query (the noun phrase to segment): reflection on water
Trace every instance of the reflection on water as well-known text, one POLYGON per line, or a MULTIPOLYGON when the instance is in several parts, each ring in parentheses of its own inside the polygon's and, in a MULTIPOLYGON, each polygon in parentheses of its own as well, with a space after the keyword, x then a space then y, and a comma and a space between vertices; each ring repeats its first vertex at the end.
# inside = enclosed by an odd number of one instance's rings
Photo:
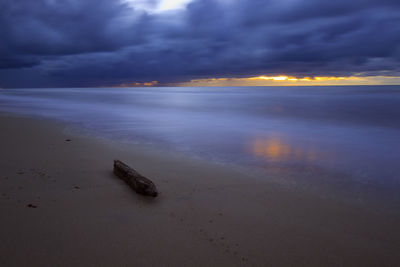
POLYGON ((264 158, 269 161, 276 162, 302 161, 313 161, 317 159, 317 155, 315 151, 311 148, 304 149, 300 147, 290 146, 289 143, 286 143, 278 136, 275 135, 270 137, 264 138, 255 138, 252 142, 250 146, 250 150, 253 155, 259 157, 264 158))
MULTIPOLYGON (((297 175, 301 170, 307 175, 316 168, 347 174, 328 177, 330 183, 342 184, 344 178, 354 185, 366 184, 383 186, 400 192, 400 166, 398 162, 400 155, 400 87, 370 87, 302 87, 290 88, 286 87, 248 88, 144 88, 129 89, 115 88, 87 89, 81 88, 0 90, 0 110, 4 111, 62 120, 74 125, 83 125, 87 130, 95 135, 109 137, 113 140, 132 142, 147 146, 203 158, 214 162, 235 164, 263 171, 267 168, 286 169, 293 167, 297 175)), ((325 179, 323 175, 317 175, 317 179, 325 179)))

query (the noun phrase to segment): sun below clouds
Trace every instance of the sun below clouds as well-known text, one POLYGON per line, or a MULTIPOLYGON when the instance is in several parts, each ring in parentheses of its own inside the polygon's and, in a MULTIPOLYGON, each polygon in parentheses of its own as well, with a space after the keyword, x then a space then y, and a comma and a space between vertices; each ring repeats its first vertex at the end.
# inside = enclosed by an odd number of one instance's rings
POLYGON ((96 87, 138 83, 144 86, 155 86, 150 81, 158 81, 157 86, 222 86, 311 85, 399 84, 400 70, 399 30, 400 20, 400 1, 324 0, 283 0, 279 1, 263 0, 114 0, 51 1, 47 0, 26 1, 2 0, 0 10, 2 41, 0 48, 0 87, 96 87))
POLYGON ((320 86, 329 85, 333 86, 338 85, 396 85, 400 84, 400 77, 384 76, 365 76, 333 77, 297 77, 281 75, 279 76, 260 76, 245 78, 216 78, 194 79, 177 85, 182 86, 320 86))

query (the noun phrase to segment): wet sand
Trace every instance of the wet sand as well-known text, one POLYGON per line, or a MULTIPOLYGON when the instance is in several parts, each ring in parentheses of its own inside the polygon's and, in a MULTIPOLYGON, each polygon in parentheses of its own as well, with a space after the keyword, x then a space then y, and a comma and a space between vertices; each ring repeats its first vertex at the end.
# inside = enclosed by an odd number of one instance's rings
POLYGON ((0 261, 2 266, 394 266, 400 263, 400 218, 394 213, 387 213, 369 209, 361 205, 305 193, 233 170, 203 162, 166 154, 147 151, 134 146, 121 145, 67 133, 62 125, 44 121, 1 115, 0 120, 0 208, 2 216, 0 222, 0 261), (120 159, 154 181, 161 193, 156 199, 138 196, 121 181, 112 174, 113 159, 120 159))

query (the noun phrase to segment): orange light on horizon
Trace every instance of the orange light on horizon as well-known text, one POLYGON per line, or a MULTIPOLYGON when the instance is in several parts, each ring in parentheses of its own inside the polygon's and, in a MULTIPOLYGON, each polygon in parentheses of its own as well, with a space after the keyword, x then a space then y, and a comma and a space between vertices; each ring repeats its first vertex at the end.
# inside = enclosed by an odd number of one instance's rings
POLYGON ((256 77, 247 78, 250 80, 265 80, 282 81, 287 80, 290 78, 287 76, 270 76, 272 77, 264 76, 260 76, 256 77))
POLYGON ((187 82, 173 84, 176 86, 217 86, 280 86, 318 86, 351 85, 400 85, 400 77, 394 76, 325 76, 303 77, 288 76, 286 75, 268 76, 263 75, 244 78, 238 78, 234 77, 230 78, 215 78, 193 79, 187 82))
POLYGON ((177 83, 170 83, 162 84, 155 80, 147 82, 130 82, 118 84, 110 87, 143 87, 166 86, 189 87, 193 86, 200 87, 216 87, 223 86, 227 87, 236 86, 337 86, 344 85, 342 86, 357 85, 400 85, 400 77, 394 76, 325 76, 303 77, 299 77, 283 75, 272 76, 260 75, 262 76, 245 77, 247 78, 239 77, 222 77, 218 78, 214 77, 198 79, 193 79, 185 82, 177 83))
MULTIPOLYGON (((261 80, 282 81, 290 81, 294 82, 299 81, 327 81, 348 80, 362 80, 362 78, 353 76, 345 77, 326 76, 306 77, 300 78, 282 75, 283 76, 260 76, 247 78, 248 80, 261 80)), ((246 78, 242 78, 242 79, 246 79, 246 78)))

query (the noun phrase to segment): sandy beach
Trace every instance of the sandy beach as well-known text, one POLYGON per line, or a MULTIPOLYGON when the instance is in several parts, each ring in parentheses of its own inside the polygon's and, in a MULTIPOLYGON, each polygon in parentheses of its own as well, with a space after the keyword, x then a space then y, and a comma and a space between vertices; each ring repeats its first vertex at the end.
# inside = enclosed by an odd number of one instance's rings
POLYGON ((2 216, 0 222, 0 261, 2 266, 397 266, 400 261, 400 219, 396 214, 373 211, 353 203, 348 203, 301 192, 216 165, 165 154, 146 151, 130 145, 120 145, 88 137, 73 135, 63 130, 65 125, 33 119, 12 117, 3 114, 0 118, 0 207, 2 216), (112 173, 113 159, 120 159, 154 181, 160 192, 160 196, 154 199, 137 195, 112 173))

